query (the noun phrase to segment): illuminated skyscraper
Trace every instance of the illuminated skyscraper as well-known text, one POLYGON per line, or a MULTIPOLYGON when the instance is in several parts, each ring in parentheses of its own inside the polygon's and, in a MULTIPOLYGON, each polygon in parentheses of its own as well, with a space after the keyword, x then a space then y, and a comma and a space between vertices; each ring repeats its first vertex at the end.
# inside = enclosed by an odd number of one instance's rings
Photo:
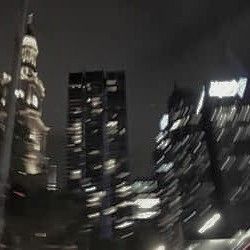
POLYGON ((248 93, 247 88, 247 78, 240 78, 238 81, 234 80, 230 81, 213 81, 208 84, 207 87, 208 96, 205 109, 208 116, 207 123, 210 144, 215 166, 216 182, 220 193, 220 197, 225 204, 237 204, 250 199, 250 172, 249 167, 250 161, 250 145, 249 141, 250 137, 250 102, 247 97, 248 93))
POLYGON ((124 72, 107 72, 97 71, 91 72, 70 74, 69 81, 69 103, 68 126, 67 132, 68 136, 68 144, 67 148, 68 162, 68 182, 70 187, 84 189, 86 196, 86 204, 88 224, 90 228, 99 231, 102 237, 109 238, 114 236, 123 237, 131 235, 130 227, 133 225, 130 200, 132 195, 132 191, 129 182, 130 175, 128 167, 127 132, 126 98, 125 79, 124 72))
MULTIPOLYGON (((17 99, 16 118, 14 133, 10 178, 11 183, 14 188, 22 189, 23 192, 32 192, 37 190, 46 188, 46 175, 47 157, 45 156, 46 142, 46 137, 49 130, 42 120, 42 103, 45 96, 45 89, 43 83, 38 76, 36 60, 39 52, 36 38, 33 29, 32 16, 30 15, 28 19, 26 31, 22 44, 22 56, 20 78, 19 87, 15 91, 15 95, 17 99)), ((1 129, 4 130, 4 118, 6 115, 6 110, 8 90, 9 83, 11 82, 11 77, 4 73, 1 79, 1 112, 1 129)))
POLYGON ((198 233, 202 222, 206 218, 219 218, 219 211, 225 212, 225 208, 249 200, 249 145, 250 107, 247 97, 247 79, 242 79, 222 82, 215 81, 189 89, 175 88, 168 102, 168 113, 163 116, 160 123, 160 131, 156 139, 156 148, 154 152, 155 170, 159 184, 159 193, 161 200, 161 213, 159 223, 160 229, 164 232, 168 231, 168 235, 174 232, 173 227, 179 223, 182 227, 185 236, 192 238, 192 233, 198 233))

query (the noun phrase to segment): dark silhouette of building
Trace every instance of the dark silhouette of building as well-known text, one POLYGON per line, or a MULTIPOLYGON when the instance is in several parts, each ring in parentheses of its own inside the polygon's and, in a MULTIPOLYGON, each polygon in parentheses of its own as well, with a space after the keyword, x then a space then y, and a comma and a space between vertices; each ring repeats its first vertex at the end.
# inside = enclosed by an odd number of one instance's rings
MULTIPOLYGON (((208 83, 197 85, 188 89, 175 87, 173 92, 168 101, 168 113, 163 116, 160 123, 161 128, 156 140, 156 147, 153 155, 155 164, 161 202, 161 214, 159 218, 159 229, 168 234, 168 242, 174 241, 174 226, 179 224, 185 238, 195 238, 198 234, 202 237, 210 227, 204 223, 210 219, 214 222, 220 219, 221 215, 228 216, 233 212, 237 214, 237 207, 246 206, 249 199, 249 134, 250 108, 247 96, 247 79, 242 78, 238 80, 226 81, 212 81, 208 83)), ((231 225, 231 228, 236 228, 235 219, 231 218, 223 224, 231 225)), ((243 222, 239 219, 238 224, 243 222)))
POLYGON ((111 237, 125 238, 132 235, 131 228, 133 224, 131 207, 132 207, 131 199, 132 193, 130 182, 130 173, 128 168, 127 127, 126 93, 124 72, 113 72, 93 71, 95 72, 77 73, 72 73, 69 77, 69 105, 67 134, 68 142, 67 148, 68 168, 68 185, 70 189, 84 189, 86 200, 87 230, 97 230, 103 238, 113 238, 111 237))

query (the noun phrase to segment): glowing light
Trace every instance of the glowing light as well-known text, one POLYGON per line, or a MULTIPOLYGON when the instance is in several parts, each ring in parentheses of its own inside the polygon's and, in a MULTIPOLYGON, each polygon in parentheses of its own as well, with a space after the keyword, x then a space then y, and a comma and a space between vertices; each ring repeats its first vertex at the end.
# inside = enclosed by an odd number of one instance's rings
POLYGON ((3 98, 2 97, 0 101, 3 106, 7 105, 6 104, 6 100, 3 98))
POLYGON ((203 86, 202 92, 200 97, 198 105, 196 111, 197 116, 200 112, 203 106, 205 95, 205 87, 203 86))
POLYGON ((132 221, 128 221, 124 222, 120 224, 115 227, 117 229, 122 229, 130 226, 134 224, 134 222, 132 221))
POLYGON ((168 162, 170 163, 165 163, 161 165, 161 167, 156 170, 156 172, 161 173, 161 172, 165 172, 165 173, 169 171, 173 166, 174 165, 173 162, 168 162))
POLYGON ((95 213, 87 215, 87 217, 91 219, 92 218, 96 218, 100 216, 100 213, 98 212, 96 213, 95 213))
POLYGON ((179 119, 175 121, 170 129, 170 131, 176 130, 180 125, 181 123, 181 119, 179 119))
POLYGON ((23 99, 25 95, 23 90, 21 89, 16 89, 15 92, 15 96, 18 98, 22 98, 23 99))
POLYGON ((136 219, 149 219, 157 215, 159 213, 155 211, 150 211, 152 212, 145 212, 139 213, 136 215, 136 219))
POLYGON ((161 245, 159 246, 154 250, 165 250, 166 249, 164 245, 161 245))
POLYGON ((202 234, 207 231, 207 230, 211 228, 220 220, 221 216, 219 213, 214 214, 201 228, 200 228, 198 232, 201 234, 202 234))
POLYGON ((160 122, 160 130, 164 130, 168 125, 169 123, 169 115, 168 114, 164 114, 161 119, 160 122))
POLYGON ((85 192, 89 192, 96 191, 97 188, 94 186, 88 188, 87 189, 86 187, 85 192))
POLYGON ((145 209, 149 209, 159 204, 160 202, 159 198, 139 198, 141 199, 137 199, 135 202, 135 204, 141 208, 145 209))
POLYGON ((230 81, 211 81, 210 83, 209 96, 213 97, 217 97, 221 98, 226 97, 233 97, 237 95, 242 98, 244 94, 247 82, 247 78, 240 78, 237 82, 235 79, 230 81))
POLYGON ((74 180, 79 179, 82 177, 82 172, 79 168, 78 170, 72 170, 70 173, 70 179, 74 180))
POLYGON ((36 95, 32 95, 32 103, 34 106, 34 107, 38 108, 38 97, 36 95))

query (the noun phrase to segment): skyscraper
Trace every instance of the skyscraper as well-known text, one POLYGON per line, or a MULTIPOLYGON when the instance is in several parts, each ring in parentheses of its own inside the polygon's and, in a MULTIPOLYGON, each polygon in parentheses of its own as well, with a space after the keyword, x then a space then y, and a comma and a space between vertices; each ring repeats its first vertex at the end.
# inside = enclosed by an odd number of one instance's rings
POLYGON ((181 222, 184 234, 188 238, 196 233, 203 235, 208 228, 202 226, 202 222, 210 217, 214 220, 220 220, 220 212, 226 215, 228 206, 234 208, 234 204, 246 206, 245 201, 249 201, 249 123, 250 119, 248 95, 247 78, 240 78, 239 80, 225 81, 212 81, 208 83, 199 85, 194 88, 175 88, 168 102, 168 113, 163 116, 160 123, 160 131, 156 139, 156 148, 154 152, 155 170, 158 177, 162 211, 160 216, 159 225, 161 229, 170 229, 169 235, 173 232, 172 228, 175 223, 181 222))
POLYGON ((127 134, 126 94, 125 83, 125 77, 123 72, 112 72, 94 71, 96 72, 76 73, 70 74, 69 81, 69 103, 68 126, 67 132, 68 138, 67 154, 68 156, 68 182, 70 187, 84 188, 86 195, 86 208, 88 221, 88 225, 99 231, 102 237, 109 238, 114 236, 123 237, 129 236, 131 233, 129 229, 133 224, 132 217, 130 200, 132 195, 132 191, 129 182, 130 175, 128 167, 127 134))
POLYGON ((208 130, 209 135, 208 140, 211 146, 211 151, 214 162, 214 167, 218 189, 222 202, 228 204, 239 204, 244 201, 248 201, 250 197, 250 173, 249 169, 250 151, 249 147, 250 131, 250 102, 247 96, 249 95, 249 87, 247 87, 247 78, 239 78, 238 80, 224 81, 211 81, 207 86, 207 100, 205 106, 206 112, 208 116, 207 123, 208 130))
MULTIPOLYGON (((39 52, 37 42, 33 28, 33 17, 30 15, 27 22, 26 32, 22 42, 22 50, 21 67, 19 87, 15 91, 15 95, 17 99, 16 116, 12 152, 12 157, 10 175, 10 180, 13 187, 20 189, 24 192, 32 192, 37 190, 46 188, 46 174, 47 158, 45 154, 46 146, 46 137, 49 129, 42 120, 42 103, 45 96, 45 89, 42 81, 39 79, 37 69, 37 57, 39 52)), ((11 77, 4 73, 1 82, 1 128, 4 129, 4 116, 6 116, 6 106, 8 91, 8 86, 11 81, 11 77)))

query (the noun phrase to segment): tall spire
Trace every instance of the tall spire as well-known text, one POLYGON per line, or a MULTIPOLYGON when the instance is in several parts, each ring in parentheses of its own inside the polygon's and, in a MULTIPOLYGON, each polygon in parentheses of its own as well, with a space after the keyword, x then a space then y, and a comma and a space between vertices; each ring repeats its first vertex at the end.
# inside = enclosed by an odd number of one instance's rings
POLYGON ((26 31, 26 35, 34 36, 34 28, 33 24, 34 18, 34 13, 30 13, 27 17, 26 31))

